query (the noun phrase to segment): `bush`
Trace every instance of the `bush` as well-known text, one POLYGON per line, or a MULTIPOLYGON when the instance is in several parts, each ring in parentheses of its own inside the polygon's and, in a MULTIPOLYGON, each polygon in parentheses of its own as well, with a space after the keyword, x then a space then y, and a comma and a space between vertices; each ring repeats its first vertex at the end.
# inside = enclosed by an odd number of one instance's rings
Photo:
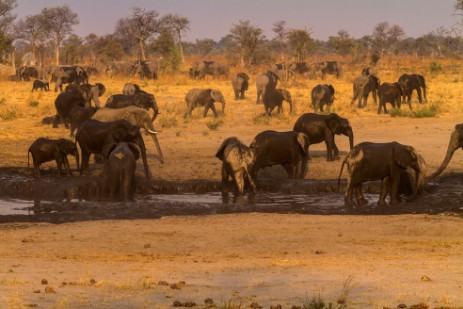
POLYGON ((435 61, 432 61, 430 64, 430 72, 433 74, 441 72, 443 69, 442 65, 439 63, 435 61))
POLYGON ((6 99, 4 98, 0 98, 0 105, 4 105, 6 103, 6 99))
POLYGON ((39 101, 35 100, 31 100, 30 102, 29 100, 29 106, 32 107, 37 107, 39 105, 39 101))
POLYGON ((411 111, 405 109, 401 109, 395 108, 389 110, 389 114, 393 117, 402 117, 417 118, 421 118, 436 117, 439 111, 439 107, 435 104, 430 104, 432 105, 426 105, 422 107, 415 108, 415 110, 411 111))
POLYGON ((270 121, 270 117, 269 117, 264 114, 259 114, 253 117, 253 123, 256 125, 268 125, 270 121))
POLYGON ((159 124, 160 124, 162 128, 167 128, 176 127, 178 122, 175 116, 166 116, 159 119, 159 124))
POLYGON ((3 121, 13 120, 17 119, 20 115, 20 114, 16 108, 11 107, 6 110, 2 111, 0 111, 0 119, 5 120, 3 121))
POLYGON ((211 130, 217 130, 222 124, 223 126, 223 120, 221 119, 215 119, 211 121, 206 124, 207 127, 211 130))

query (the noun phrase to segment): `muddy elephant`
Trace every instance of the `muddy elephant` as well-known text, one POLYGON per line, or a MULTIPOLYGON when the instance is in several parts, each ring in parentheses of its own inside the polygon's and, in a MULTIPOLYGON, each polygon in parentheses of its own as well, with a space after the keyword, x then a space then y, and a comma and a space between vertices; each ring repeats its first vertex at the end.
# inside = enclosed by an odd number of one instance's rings
POLYGON ((324 107, 326 104, 328 111, 334 102, 335 98, 334 93, 335 95, 335 90, 333 86, 330 84, 319 84, 313 88, 311 92, 311 95, 312 105, 314 109, 314 113, 319 111, 323 112, 324 111, 324 107))
POLYGON ((67 91, 59 94, 55 100, 56 115, 53 122, 53 127, 56 128, 58 127, 58 122, 60 121, 64 124, 66 129, 68 129, 70 120, 69 117, 72 110, 76 107, 85 107, 85 101, 80 92, 72 91, 67 91))
POLYGON ((378 201, 378 205, 382 205, 386 204, 385 199, 388 193, 390 193, 390 204, 396 204, 400 201, 398 193, 401 175, 403 171, 410 169, 414 170, 415 174, 415 181, 411 200, 415 199, 419 191, 425 183, 426 165, 423 159, 412 146, 404 145, 397 142, 381 143, 363 142, 355 146, 349 153, 343 161, 338 179, 338 185, 343 171, 344 165, 347 165, 348 174, 346 191, 344 197, 345 205, 351 207, 355 205, 352 200, 352 194, 354 189, 358 206, 368 204, 362 193, 362 183, 366 181, 377 180, 382 180, 380 196, 378 201))
POLYGON ((34 79, 33 86, 31 92, 36 91, 39 89, 41 89, 43 91, 49 91, 49 82, 46 80, 45 79, 41 80, 36 79, 35 81, 34 79))
MULTIPOLYGON (((387 103, 391 103, 391 104, 395 109, 396 105, 398 109, 401 107, 403 91, 401 84, 397 82, 393 83, 388 83, 386 82, 381 84, 378 90, 379 104, 377 113, 380 114, 382 109, 386 115, 388 112, 386 105, 387 103)), ((409 101, 408 104, 411 111, 412 109, 411 104, 409 101)))
POLYGON ((94 107, 87 107, 77 106, 72 109, 69 114, 70 128, 70 137, 74 137, 75 135, 75 131, 86 121, 92 118, 93 114, 98 110, 94 107))
POLYGON ((255 137, 250 146, 250 149, 255 153, 255 160, 251 172, 251 176, 256 182, 259 169, 267 166, 278 165, 282 165, 286 171, 289 178, 304 178, 305 170, 302 163, 307 162, 309 143, 310 145, 309 138, 304 133, 292 131, 284 132, 278 132, 269 130, 260 133, 255 137))
POLYGON ((245 91, 248 90, 249 82, 249 76, 245 73, 241 72, 239 73, 238 73, 232 77, 232 85, 235 96, 235 100, 241 100, 245 99, 245 91))
POLYGON ((260 104, 261 100, 266 89, 276 89, 277 83, 280 79, 276 73, 272 71, 268 71, 264 74, 261 74, 256 77, 256 83, 257 97, 256 104, 260 104))
POLYGON ((148 179, 151 178, 150 172, 148 167, 145 143, 140 133, 139 127, 131 125, 127 120, 119 120, 112 122, 102 122, 91 119, 81 125, 76 135, 76 143, 80 145, 82 159, 81 163, 80 175, 83 174, 84 169, 88 169, 89 165, 89 159, 91 154, 101 154, 105 145, 123 142, 134 142, 140 149, 142 159, 146 176, 148 179))
POLYGON ((152 139, 157 149, 159 161, 164 164, 163 156, 159 142, 157 138, 157 131, 154 127, 152 122, 148 111, 142 108, 134 106, 128 106, 126 107, 117 109, 107 108, 103 108, 96 111, 92 118, 92 119, 97 120, 103 122, 110 122, 118 120, 126 120, 131 124, 138 127, 143 128, 148 132, 152 139))
POLYGON ((130 106, 134 106, 146 109, 146 110, 153 109, 153 115, 151 118, 152 121, 154 121, 159 113, 158 105, 155 98, 153 94, 146 92, 142 90, 137 90, 134 95, 129 95, 119 94, 113 95, 108 98, 104 107, 116 109, 130 106))
POLYGON ((63 91, 62 84, 69 84, 73 83, 78 85, 83 84, 88 84, 88 76, 86 72, 82 67, 78 66, 70 66, 66 67, 58 67, 52 75, 52 79, 55 83, 54 91, 57 92, 57 90, 63 91))
POLYGON ((249 183, 252 191, 256 193, 256 185, 250 173, 254 160, 254 152, 240 140, 235 137, 230 137, 225 139, 217 151, 215 156, 222 161, 222 185, 225 187, 230 176, 232 178, 235 185, 236 190, 239 194, 243 194, 246 179, 249 183))
POLYGON ((377 104, 377 92, 379 88, 380 82, 379 78, 374 75, 361 75, 354 80, 353 85, 353 97, 351 103, 351 107, 358 98, 358 107, 361 108, 366 107, 369 94, 372 93, 375 104, 377 104), (363 98, 363 104, 361 103, 363 98))
POLYGON ((416 90, 418 97, 419 102, 422 103, 423 99, 422 95, 421 90, 423 90, 424 101, 427 102, 427 98, 426 93, 427 89, 424 76, 417 74, 404 74, 399 77, 398 82, 402 85, 403 91, 403 101, 407 98, 407 102, 410 103, 413 90, 416 90))
POLYGON ((205 107, 203 117, 206 117, 208 110, 211 109, 217 119, 218 115, 214 106, 214 102, 222 103, 222 114, 225 115, 225 100, 221 91, 216 89, 202 89, 194 88, 187 93, 185 97, 185 101, 187 108, 187 112, 184 117, 191 116, 193 109, 197 107, 203 106, 205 107))
POLYGON ((136 180, 135 176, 136 166, 136 162, 140 156, 140 150, 137 144, 133 143, 119 142, 120 143, 109 144, 104 147, 103 154, 105 160, 103 172, 104 184, 105 188, 109 190, 109 197, 114 200, 126 201, 133 200, 136 188, 136 180))
POLYGON ((454 128, 450 136, 450 138, 445 157, 444 158, 441 164, 437 170, 429 177, 430 179, 434 178, 442 173, 448 165, 454 153, 457 149, 462 148, 463 150, 463 124, 457 124, 454 128))
POLYGON ((340 117, 340 116, 334 113, 327 115, 322 115, 311 113, 307 113, 300 116, 295 123, 293 130, 299 132, 301 132, 307 135, 311 144, 315 144, 325 142, 327 150, 327 161, 331 161, 339 159, 339 150, 335 143, 335 135, 343 135, 348 137, 350 149, 353 149, 354 135, 352 127, 348 119, 340 117))
POLYGON ((132 68, 132 75, 136 75, 137 76, 141 79, 150 79, 157 80, 158 78, 157 70, 156 65, 155 63, 148 61, 147 61, 140 60, 136 61, 132 68))
POLYGON ((292 98, 291 93, 286 89, 275 89, 268 86, 263 95, 263 101, 266 115, 270 117, 274 107, 278 107, 277 113, 281 113, 283 111, 282 102, 284 101, 288 102, 290 109, 291 114, 293 109, 292 98))
POLYGON ((57 164, 58 174, 60 177, 62 174, 62 165, 64 164, 66 171, 69 176, 73 176, 72 175, 67 155, 71 155, 76 158, 77 170, 79 169, 79 154, 76 146, 74 142, 64 139, 55 139, 39 138, 31 144, 28 150, 28 167, 29 165, 29 154, 31 154, 34 168, 33 173, 34 177, 40 177, 40 172, 39 167, 41 163, 47 162, 55 160, 57 164))

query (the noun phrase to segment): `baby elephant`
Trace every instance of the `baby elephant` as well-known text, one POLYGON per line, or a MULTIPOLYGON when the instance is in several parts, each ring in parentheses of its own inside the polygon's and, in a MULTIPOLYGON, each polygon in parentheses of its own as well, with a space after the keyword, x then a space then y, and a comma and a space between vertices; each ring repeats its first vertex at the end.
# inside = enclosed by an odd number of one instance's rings
POLYGON ((32 93, 35 89, 35 91, 39 89, 47 91, 49 91, 49 82, 46 80, 41 80, 36 79, 33 83, 33 87, 31 91, 32 93))
POLYGON ((210 108, 213 112, 216 119, 218 116, 217 112, 214 106, 214 102, 218 102, 222 103, 222 114, 224 114, 225 106, 225 100, 221 91, 214 89, 200 89, 196 88, 190 90, 186 95, 185 100, 188 110, 184 117, 191 116, 193 109, 197 107, 203 106, 205 107, 203 116, 206 117, 208 111, 210 108))
POLYGON ((109 188, 109 194, 111 199, 124 201, 133 200, 136 186, 135 182, 136 160, 138 160, 140 155, 140 148, 134 143, 119 142, 121 143, 110 144, 104 147, 103 152, 106 159, 104 167, 103 175, 106 188, 109 188))
POLYGON ((250 170, 254 162, 254 152, 236 137, 230 137, 224 140, 224 141, 217 151, 216 156, 218 158, 223 162, 222 169, 222 183, 225 187, 230 175, 232 177, 237 191, 241 195, 244 191, 244 187, 245 179, 247 178, 253 192, 256 192, 256 185, 250 174, 250 170))
POLYGON ((72 176, 67 155, 73 155, 76 159, 77 165, 77 169, 79 169, 79 154, 75 143, 65 139, 60 139, 56 140, 44 138, 39 138, 31 144, 28 150, 28 167, 29 165, 29 153, 31 153, 33 161, 34 169, 33 173, 35 177, 40 177, 40 172, 39 167, 41 163, 48 162, 54 160, 56 161, 58 170, 58 175, 61 176, 62 172, 62 164, 64 164, 68 175, 72 176))

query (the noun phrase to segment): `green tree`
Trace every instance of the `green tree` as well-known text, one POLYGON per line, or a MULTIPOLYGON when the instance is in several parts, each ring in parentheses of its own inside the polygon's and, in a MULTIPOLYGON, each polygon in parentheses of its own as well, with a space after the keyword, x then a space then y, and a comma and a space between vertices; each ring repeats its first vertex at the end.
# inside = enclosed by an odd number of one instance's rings
POLYGON ((216 43, 214 40, 210 39, 202 39, 198 40, 197 38, 196 43, 196 48, 198 53, 203 57, 205 57, 211 53, 214 48, 216 44, 216 43))
POLYGON ((232 25, 230 32, 231 36, 235 43, 239 47, 240 53, 240 62, 242 67, 243 67, 252 63, 255 57, 255 53, 260 41, 264 39, 263 31, 261 28, 251 25, 250 20, 241 20, 236 24, 232 25))
POLYGON ((110 34, 104 36, 98 37, 95 43, 95 54, 97 55, 101 62, 108 62, 114 60, 121 60, 125 54, 123 45, 119 39, 114 35, 110 34))
POLYGON ((187 30, 190 30, 189 26, 190 20, 186 17, 182 17, 176 14, 169 14, 163 17, 163 22, 169 30, 173 33, 179 47, 179 50, 182 63, 184 63, 184 55, 182 43, 182 38, 184 34, 185 34, 187 30))
POLYGON ((273 39, 276 44, 276 50, 277 48, 279 55, 280 53, 280 59, 283 63, 284 59, 284 55, 286 48, 286 40, 288 32, 285 26, 286 26, 286 22, 282 20, 281 21, 275 22, 273 25, 272 30, 276 35, 274 39, 273 39))
POLYGON ((288 43, 290 48, 295 54, 299 63, 304 60, 312 42, 309 31, 300 29, 295 29, 288 32, 288 43))
POLYGON ((355 56, 358 48, 355 39, 351 38, 348 32, 344 30, 340 30, 339 32, 338 30, 337 36, 330 36, 328 39, 328 45, 334 52, 339 54, 343 56, 351 55, 355 56))
POLYGON ((63 41, 62 52, 63 57, 62 57, 65 63, 70 64, 81 63, 82 61, 83 56, 84 52, 84 46, 83 44, 84 42, 82 38, 75 34, 71 34, 67 39, 63 41))

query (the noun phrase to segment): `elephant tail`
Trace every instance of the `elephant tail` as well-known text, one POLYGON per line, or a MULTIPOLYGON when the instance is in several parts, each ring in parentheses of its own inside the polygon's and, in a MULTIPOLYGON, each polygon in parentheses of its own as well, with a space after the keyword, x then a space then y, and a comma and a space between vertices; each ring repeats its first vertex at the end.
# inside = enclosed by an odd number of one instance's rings
POLYGON ((346 164, 348 156, 346 156, 342 163, 340 171, 338 178, 337 192, 339 192, 340 188, 340 181, 343 171, 344 165, 346 164))

